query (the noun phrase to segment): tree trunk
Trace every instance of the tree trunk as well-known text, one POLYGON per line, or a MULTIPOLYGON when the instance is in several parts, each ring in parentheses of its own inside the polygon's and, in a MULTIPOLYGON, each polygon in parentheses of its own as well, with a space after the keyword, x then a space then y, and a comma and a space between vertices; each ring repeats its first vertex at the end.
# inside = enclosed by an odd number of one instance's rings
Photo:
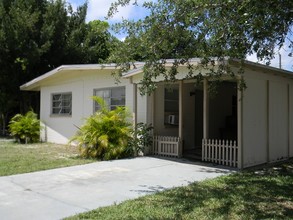
POLYGON ((2 112, 1 116, 2 122, 2 131, 1 132, 4 137, 6 134, 6 118, 4 114, 2 112))

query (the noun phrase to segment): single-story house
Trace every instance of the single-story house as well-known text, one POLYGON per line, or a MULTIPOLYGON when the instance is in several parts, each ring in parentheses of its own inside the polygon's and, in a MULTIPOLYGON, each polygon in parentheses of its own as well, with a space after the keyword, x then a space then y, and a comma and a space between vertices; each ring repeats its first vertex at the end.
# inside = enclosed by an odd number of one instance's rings
MULTIPOLYGON (((143 63, 136 63, 137 68, 124 74, 119 84, 115 83, 112 72, 117 68, 115 64, 95 65, 67 65, 61 66, 21 86, 21 90, 28 91, 40 91, 41 102, 40 107, 40 118, 44 126, 40 138, 44 141, 67 144, 69 140, 83 123, 85 118, 93 114, 97 107, 91 97, 95 95, 103 97, 112 109, 119 105, 125 105, 132 111, 134 123, 142 122, 153 125, 153 146, 149 153, 164 156, 199 156, 201 160, 240 168, 244 168, 260 164, 282 160, 293 156, 293 72, 288 71, 246 61, 244 65, 245 72, 243 76, 247 86, 244 91, 238 90, 237 80, 227 77, 218 89, 217 95, 213 97, 209 96, 207 79, 200 86, 195 87, 194 79, 183 79, 188 71, 186 66, 180 66, 177 81, 171 85, 164 83, 163 79, 157 79, 157 89, 151 96, 140 96, 138 86, 142 78, 143 63)), ((233 67, 240 64, 236 61, 229 61, 233 67)), ((193 58, 192 63, 196 64, 199 60, 193 58)), ((171 65, 172 60, 167 60, 166 65, 171 65)))

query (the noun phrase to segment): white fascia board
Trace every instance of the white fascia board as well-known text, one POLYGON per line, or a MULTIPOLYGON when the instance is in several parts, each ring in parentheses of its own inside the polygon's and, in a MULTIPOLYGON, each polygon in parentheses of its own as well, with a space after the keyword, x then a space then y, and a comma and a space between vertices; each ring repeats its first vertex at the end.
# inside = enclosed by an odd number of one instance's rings
POLYGON ((127 78, 138 74, 143 72, 143 67, 145 66, 140 66, 140 67, 130 70, 127 72, 122 74, 122 76, 123 78, 127 78))
MULTIPOLYGON (((263 69, 265 71, 275 72, 281 75, 288 77, 293 77, 293 72, 291 71, 286 70, 270 66, 253 62, 251 61, 245 60, 244 63, 245 64, 249 66, 263 69)), ((126 78, 139 74, 143 72, 143 69, 144 63, 140 63, 141 65, 139 68, 133 69, 123 74, 122 76, 126 78)), ((166 59, 166 60, 162 60, 162 62, 164 61, 166 67, 171 67, 176 60, 177 59, 166 59)), ((225 63, 229 63, 229 61, 235 62, 240 64, 242 62, 238 59, 233 59, 228 57, 224 57, 224 61, 225 63)), ((189 63, 195 65, 200 63, 201 62, 201 58, 191 58, 193 59, 189 59, 189 63)), ((217 58, 212 58, 210 59, 215 61, 215 65, 217 65, 219 64, 217 60, 217 58)), ((181 66, 185 66, 187 65, 183 65, 181 66)))

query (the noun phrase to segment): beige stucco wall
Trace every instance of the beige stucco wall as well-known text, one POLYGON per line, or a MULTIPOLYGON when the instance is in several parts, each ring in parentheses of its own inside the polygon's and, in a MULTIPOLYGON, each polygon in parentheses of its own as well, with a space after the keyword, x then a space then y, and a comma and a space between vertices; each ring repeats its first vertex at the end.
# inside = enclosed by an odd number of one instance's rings
POLYGON ((195 147, 195 123, 196 125, 195 118, 195 105, 197 104, 195 100, 195 95, 190 95, 191 92, 195 92, 195 87, 193 83, 187 83, 183 84, 183 112, 183 146, 184 150, 190 149, 194 149, 195 147))
MULTIPOLYGON (((56 143, 67 144, 69 139, 74 135, 80 126, 84 123, 84 119, 92 114, 93 114, 93 102, 92 98, 94 89, 114 87, 121 86, 125 86, 126 90, 126 105, 131 112, 133 112, 133 86, 129 79, 122 79, 121 82, 117 85, 109 70, 108 71, 102 70, 88 70, 81 73, 72 72, 67 74, 62 78, 50 81, 45 85, 41 87, 41 106, 40 117, 44 127, 41 137, 44 141, 52 142, 56 143), (72 116, 51 116, 51 93, 72 92, 72 116)), ((144 108, 139 108, 139 114, 138 121, 145 121, 144 117, 144 108)), ((140 99, 141 106, 146 106, 144 99, 140 99)))
POLYGON ((269 161, 271 162, 279 160, 288 157, 288 148, 289 144, 288 129, 288 120, 289 116, 288 111, 288 82, 281 80, 270 80, 269 83, 269 144, 269 161))
POLYGON ((243 100, 243 135, 243 160, 244 167, 251 165, 260 164, 266 162, 267 154, 267 119, 266 110, 267 112, 266 79, 253 79, 247 77, 246 80, 247 88, 244 93, 243 100))
MULTIPOLYGON (((193 94, 191 97, 190 93, 195 91, 194 83, 184 83, 182 91, 183 93, 182 98, 183 96, 183 145, 184 149, 191 149, 195 147, 195 113, 194 115, 195 109, 195 97, 193 94)), ((179 126, 166 125, 164 122, 164 114, 165 116, 164 109, 164 91, 165 85, 161 82, 155 92, 155 99, 154 97, 155 102, 154 109, 155 110, 154 119, 155 135, 172 136, 177 136, 178 138, 179 132, 179 126)))
POLYGON ((169 136, 177 136, 178 138, 178 126, 173 126, 165 125, 164 122, 164 114, 165 116, 164 109, 164 84, 158 84, 158 86, 154 94, 155 96, 154 103, 155 101, 154 112, 155 112, 154 117, 154 132, 156 135, 169 136))
POLYGON ((289 79, 270 73, 257 72, 252 70, 246 70, 245 75, 245 80, 248 88, 244 91, 242 124, 243 132, 242 131, 243 144, 242 149, 243 167, 247 167, 264 163, 278 161, 289 157, 289 154, 292 150, 292 128, 293 123, 292 118, 293 96, 288 94, 292 94, 292 83, 289 79), (291 110, 288 109, 290 105, 291 110))

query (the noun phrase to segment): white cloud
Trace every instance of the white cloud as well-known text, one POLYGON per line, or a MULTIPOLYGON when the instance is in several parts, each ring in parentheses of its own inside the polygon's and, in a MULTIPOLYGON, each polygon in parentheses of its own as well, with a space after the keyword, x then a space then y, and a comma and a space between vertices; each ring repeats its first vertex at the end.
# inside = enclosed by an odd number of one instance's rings
MULTIPOLYGON (((104 19, 107 15, 108 11, 110 7, 113 2, 118 1, 116 0, 89 0, 87 20, 89 21, 97 19, 105 20, 104 19)), ((137 7, 132 5, 132 3, 131 2, 128 6, 124 7, 120 7, 119 6, 118 11, 110 20, 110 21, 115 22, 121 21, 123 19, 121 18, 127 19, 138 18, 136 17, 140 15, 136 14, 137 10, 141 11, 141 9, 137 7)), ((139 0, 138 3, 144 2, 143 1, 143 0, 139 0)), ((140 13, 144 14, 144 11, 140 13)))
MULTIPOLYGON (((111 5, 111 3, 118 1, 116 0, 89 0, 88 3, 87 21, 95 20, 97 19, 101 20, 105 20, 105 18, 111 5)), ((132 4, 134 0, 127 6, 118 8, 118 12, 111 18, 109 19, 110 23, 113 23, 118 22, 122 20, 122 18, 127 19, 137 19, 145 16, 147 12, 145 8, 135 6, 132 4)), ((80 5, 85 3, 86 0, 67 0, 72 6, 74 10, 80 5)), ((146 0, 137 0, 138 4, 140 5, 146 0)))
MULTIPOLYGON (((88 8, 86 21, 88 22, 94 20, 105 20, 105 18, 111 5, 111 3, 116 2, 118 1, 116 0, 88 0, 88 8)), ((132 1, 128 6, 118 8, 118 12, 111 18, 107 21, 111 24, 116 23, 122 21, 122 18, 127 19, 132 19, 136 20, 142 18, 146 16, 148 12, 145 8, 141 7, 134 6, 132 3, 135 1, 133 0, 132 1)), ((67 2, 71 4, 74 10, 76 10, 78 6, 84 4, 86 0, 67 0, 67 2)), ((125 34, 121 33, 119 34, 115 34, 119 39, 124 40, 125 38, 125 34)), ((138 0, 137 3, 141 6, 142 4, 145 0, 138 0)), ((150 1, 157 1, 155 0, 147 0, 150 1)))

